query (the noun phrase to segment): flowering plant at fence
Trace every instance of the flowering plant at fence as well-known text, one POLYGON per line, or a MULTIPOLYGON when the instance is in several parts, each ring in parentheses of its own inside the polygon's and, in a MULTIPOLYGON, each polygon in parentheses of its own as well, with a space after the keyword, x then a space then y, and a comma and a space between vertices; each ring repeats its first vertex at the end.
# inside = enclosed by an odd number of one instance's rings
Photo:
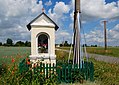
MULTIPOLYGON (((13 57, 11 60, 11 64, 7 66, 4 64, 1 66, 0 66, 1 68, 2 66, 2 71, 1 71, 0 72, 3 72, 0 74, 0 85, 27 85, 25 84, 30 85, 55 85, 57 84, 56 75, 51 73, 51 75, 47 78, 45 77, 43 72, 38 71, 39 67, 38 63, 34 64, 33 68, 32 65, 32 63, 31 63, 29 58, 26 58, 21 61, 18 67, 18 65, 17 65, 15 61, 16 61, 13 57)), ((0 67, 0 71, 1 69, 0 67)))

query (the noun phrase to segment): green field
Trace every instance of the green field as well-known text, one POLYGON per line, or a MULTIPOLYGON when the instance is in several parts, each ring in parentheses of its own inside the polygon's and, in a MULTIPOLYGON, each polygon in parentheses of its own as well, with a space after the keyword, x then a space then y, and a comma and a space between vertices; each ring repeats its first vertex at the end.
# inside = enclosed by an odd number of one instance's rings
POLYGON ((20 60, 26 57, 30 54, 30 47, 0 47, 0 63, 6 63, 6 64, 11 62, 12 57, 13 58, 17 58, 16 59, 17 62, 18 58, 22 58, 20 60))
MULTIPOLYGON (((86 48, 88 53, 92 53, 97 54, 110 56, 115 57, 119 57, 119 47, 108 47, 107 51, 105 52, 104 48, 102 47, 88 47, 86 48)), ((71 50, 70 49, 70 47, 59 47, 59 49, 71 50)))
POLYGON ((116 57, 119 57, 119 47, 109 47, 106 52, 104 49, 105 48, 99 47, 88 47, 87 50, 87 52, 92 53, 104 55, 116 57))

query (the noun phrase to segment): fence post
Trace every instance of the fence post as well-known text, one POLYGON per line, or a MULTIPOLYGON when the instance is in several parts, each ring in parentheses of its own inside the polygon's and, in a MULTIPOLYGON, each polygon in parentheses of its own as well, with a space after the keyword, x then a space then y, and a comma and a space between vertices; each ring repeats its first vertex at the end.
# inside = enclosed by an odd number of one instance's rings
POLYGON ((68 75, 69 73, 68 79, 68 83, 72 82, 72 71, 71 73, 72 69, 72 65, 70 63, 68 66, 68 75))
POLYGON ((51 72, 51 62, 49 65, 49 75, 51 78, 52 73, 51 72))
POLYGON ((59 64, 57 62, 56 68, 57 74, 58 76, 57 77, 60 84, 61 81, 61 70, 60 72, 61 69, 59 64))
POLYGON ((94 66, 92 62, 90 64, 90 81, 94 81, 94 66))
POLYGON ((42 62, 40 62, 40 69, 39 67, 40 70, 40 74, 42 71, 42 62))
POLYGON ((46 64, 46 78, 48 78, 48 64, 46 64))
POLYGON ((45 77, 45 64, 43 62, 43 69, 44 79, 45 77))
POLYGON ((65 82, 67 82, 67 78, 66 80, 67 77, 67 73, 66 75, 67 67, 65 63, 64 68, 64 74, 65 82))

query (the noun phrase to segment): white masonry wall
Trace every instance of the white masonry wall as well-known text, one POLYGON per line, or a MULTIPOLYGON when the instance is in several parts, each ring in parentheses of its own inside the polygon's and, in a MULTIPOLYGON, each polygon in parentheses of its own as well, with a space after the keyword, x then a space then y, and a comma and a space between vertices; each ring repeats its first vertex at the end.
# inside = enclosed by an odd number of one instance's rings
POLYGON ((32 57, 37 58, 43 57, 46 58, 50 57, 51 61, 49 61, 49 59, 44 60, 44 62, 50 63, 48 62, 56 63, 56 59, 55 61, 56 57, 55 52, 55 31, 54 27, 46 27, 32 26, 31 33, 31 57, 34 58, 32 57), (45 33, 49 35, 48 40, 48 53, 38 53, 38 35, 41 33, 45 33))
MULTIPOLYGON (((50 29, 47 27, 37 27, 33 26, 31 30, 31 54, 34 55, 38 55, 38 49, 37 51, 38 47, 37 44, 38 46, 38 34, 43 33, 45 33, 49 35, 49 42, 47 43, 49 43, 48 47, 49 45, 48 49, 48 53, 54 55, 55 55, 55 29, 51 27, 50 29)), ((41 52, 41 54, 42 54, 42 53, 41 52)))
POLYGON ((44 58, 44 61, 42 62, 47 63, 56 63, 55 47, 55 24, 48 18, 44 15, 41 16, 34 21, 31 25, 31 53, 30 57, 33 62, 36 62, 38 59, 43 58, 44 58), (48 35, 49 36, 48 39, 48 53, 38 53, 38 36, 40 33, 44 33, 48 35))

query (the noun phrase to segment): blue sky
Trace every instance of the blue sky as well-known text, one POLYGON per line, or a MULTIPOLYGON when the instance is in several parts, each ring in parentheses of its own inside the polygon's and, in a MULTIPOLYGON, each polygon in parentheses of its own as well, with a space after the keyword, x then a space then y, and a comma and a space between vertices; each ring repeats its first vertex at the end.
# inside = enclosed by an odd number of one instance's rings
MULTIPOLYGON (((59 27, 59 29, 56 33, 56 43, 62 43, 63 39, 69 41, 67 42, 71 43, 71 41, 73 33, 73 12, 74 0, 39 0, 39 4, 36 3, 37 0, 1 0, 0 3, 0 42, 5 42, 7 38, 9 38, 13 39, 14 42, 16 42, 20 40, 22 41, 26 41, 26 40, 30 41, 30 31, 27 30, 26 25, 33 19, 42 12, 42 8, 45 8, 45 13, 52 19, 56 22, 59 27)), ((81 0, 81 11, 82 29, 84 30, 86 39, 86 43, 90 45, 93 44, 103 45, 104 41, 103 30, 103 20, 108 20, 107 25, 108 41, 108 45, 115 45, 113 46, 119 45, 119 4, 119 0, 81 0)), ((82 40, 83 40, 83 36, 82 35, 82 40)), ((80 34, 83 35, 82 33, 80 34)))

